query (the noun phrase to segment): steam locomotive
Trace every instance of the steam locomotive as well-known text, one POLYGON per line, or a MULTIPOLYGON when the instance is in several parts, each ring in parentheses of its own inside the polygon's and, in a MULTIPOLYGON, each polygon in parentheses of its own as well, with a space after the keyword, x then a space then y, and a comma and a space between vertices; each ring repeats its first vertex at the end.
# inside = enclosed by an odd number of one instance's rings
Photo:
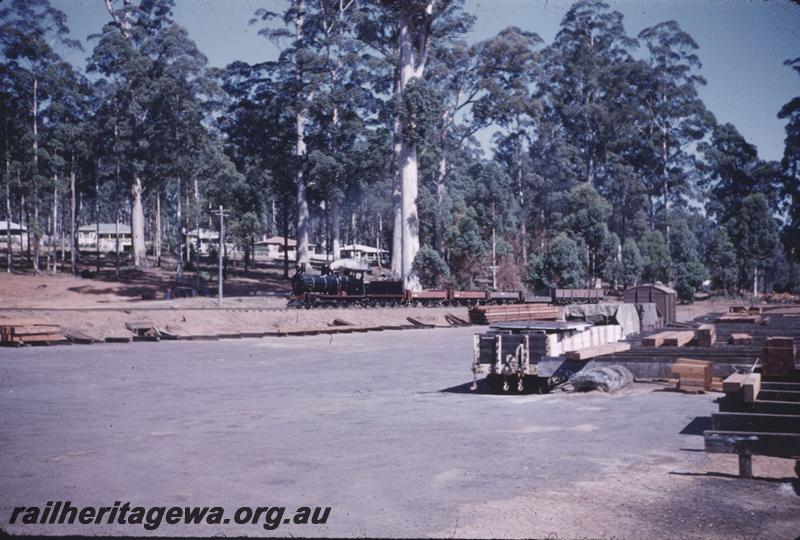
POLYGON ((292 293, 289 299, 288 307, 338 307, 345 306, 376 307, 415 306, 466 306, 494 304, 549 303, 555 304, 586 303, 598 303, 605 297, 601 289, 564 289, 552 288, 546 293, 519 291, 499 291, 443 289, 426 289, 414 291, 405 288, 402 280, 386 280, 364 281, 365 268, 354 266, 342 266, 335 268, 323 266, 321 276, 307 273, 305 266, 301 265, 291 279, 292 293))

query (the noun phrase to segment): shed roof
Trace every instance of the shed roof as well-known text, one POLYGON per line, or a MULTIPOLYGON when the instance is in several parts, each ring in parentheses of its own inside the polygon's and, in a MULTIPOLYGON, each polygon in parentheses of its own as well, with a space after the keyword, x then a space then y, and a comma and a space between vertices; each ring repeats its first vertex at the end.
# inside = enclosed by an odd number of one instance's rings
POLYGON ((384 249, 379 249, 375 247, 367 245, 359 244, 350 244, 350 245, 341 246, 340 250, 357 251, 364 253, 377 253, 379 252, 384 253, 388 253, 388 251, 384 249))
POLYGON ((657 283, 653 284, 644 284, 632 287, 627 290, 634 290, 644 288, 654 288, 662 292, 669 294, 678 294, 675 290, 661 283, 657 283))

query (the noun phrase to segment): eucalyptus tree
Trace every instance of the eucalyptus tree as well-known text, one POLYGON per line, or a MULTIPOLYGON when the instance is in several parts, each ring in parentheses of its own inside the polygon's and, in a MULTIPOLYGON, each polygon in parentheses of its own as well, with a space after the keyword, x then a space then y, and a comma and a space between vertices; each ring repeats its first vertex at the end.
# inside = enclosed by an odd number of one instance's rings
MULTIPOLYGON (((80 189, 86 182, 85 174, 89 168, 91 157, 91 122, 93 93, 91 85, 85 77, 68 63, 62 61, 53 65, 57 83, 52 93, 48 110, 48 132, 44 141, 49 150, 50 173, 54 180, 51 240, 51 245, 54 240, 58 218, 58 209, 62 206, 58 188, 62 187, 64 193, 69 192, 69 220, 70 270, 73 274, 77 274, 78 250, 77 225, 77 206, 80 189)), ((62 240, 65 235, 62 227, 62 240)), ((62 241, 62 254, 65 247, 62 241)))
POLYGON ((528 258, 528 240, 527 227, 529 206, 526 202, 526 193, 530 190, 525 180, 528 173, 525 169, 525 156, 531 141, 535 136, 541 106, 539 100, 535 98, 537 83, 541 76, 539 48, 543 42, 537 34, 510 27, 503 30, 496 36, 477 45, 474 52, 481 60, 478 65, 479 78, 478 87, 482 92, 473 108, 473 114, 481 124, 494 124, 505 130, 495 135, 498 159, 505 163, 509 173, 515 182, 515 191, 518 201, 520 230, 521 264, 526 265, 528 258))
POLYGON ((52 46, 58 43, 70 48, 80 48, 79 42, 68 38, 67 18, 63 12, 52 6, 48 0, 14 0, 0 9, 0 43, 3 59, 19 82, 17 97, 25 103, 30 148, 25 164, 26 190, 33 202, 33 221, 28 225, 34 236, 33 268, 36 273, 40 271, 39 261, 41 241, 44 231, 41 221, 43 189, 50 179, 41 169, 40 159, 46 150, 41 145, 42 118, 50 104, 50 98, 58 83, 59 64, 63 61, 52 46))
POLYGON ((259 34, 275 42, 281 49, 276 66, 276 80, 283 84, 283 91, 295 97, 291 107, 294 115, 295 133, 295 144, 294 153, 296 165, 294 172, 296 196, 296 208, 297 264, 307 264, 309 260, 309 237, 310 217, 308 197, 308 180, 306 172, 307 150, 307 132, 309 121, 309 109, 315 96, 315 89, 322 71, 320 60, 309 47, 310 35, 307 20, 308 16, 306 0, 289 0, 288 5, 281 16, 265 9, 259 9, 251 24, 261 21, 269 24, 259 30, 259 34), (276 19, 280 19, 277 25, 271 25, 276 19))
POLYGON ((644 134, 653 151, 650 170, 644 175, 648 184, 650 199, 650 219, 652 228, 655 218, 653 202, 660 192, 663 206, 665 236, 669 236, 669 212, 671 201, 689 190, 692 172, 697 170, 695 147, 713 127, 715 120, 698 95, 698 89, 707 83, 698 73, 701 63, 697 54, 698 44, 674 21, 666 21, 640 31, 638 38, 648 49, 647 62, 650 68, 649 76, 640 91, 649 121, 644 134))
POLYGON ((153 62, 142 50, 155 33, 165 24, 171 8, 172 0, 146 1, 137 4, 132 0, 123 0, 121 7, 117 8, 110 0, 105 3, 113 22, 105 24, 100 34, 96 36, 97 42, 90 57, 86 70, 101 74, 109 81, 113 89, 114 138, 118 153, 114 158, 116 173, 129 187, 130 193, 132 246, 134 267, 141 268, 147 266, 144 232, 144 212, 142 198, 145 187, 142 177, 147 158, 148 144, 145 134, 148 119, 146 102, 152 89, 149 73, 153 62))
POLYGON ((756 296, 759 291, 759 276, 763 276, 769 262, 773 257, 779 244, 778 227, 775 219, 770 211, 766 197, 761 193, 756 192, 750 194, 743 198, 736 216, 732 217, 728 224, 728 229, 737 251, 737 258, 739 262, 740 284, 745 285, 750 281, 753 285, 753 292, 756 296))
MULTIPOLYGON (((271 62, 252 65, 241 62, 236 62, 226 67, 218 77, 228 98, 224 103, 224 111, 218 115, 218 125, 224 136, 225 151, 240 172, 244 174, 248 183, 263 192, 262 201, 267 195, 279 199, 281 208, 281 226, 286 248, 290 231, 289 222, 295 206, 289 202, 296 192, 295 170, 298 165, 295 155, 296 147, 296 121, 293 109, 294 96, 284 90, 284 81, 276 64, 271 62)), ((284 277, 289 278, 288 249, 284 250, 284 277)))
POLYGON ((565 134, 566 141, 576 150, 581 160, 581 179, 596 187, 599 178, 608 173, 606 169, 609 147, 620 128, 616 114, 623 97, 630 93, 626 78, 620 76, 620 72, 632 60, 628 50, 637 43, 626 35, 621 13, 610 10, 608 4, 598 0, 579 0, 568 10, 547 56, 544 90, 565 134))
POLYGON ((203 121, 208 112, 205 102, 214 94, 215 89, 206 72, 207 61, 183 28, 172 19, 173 0, 126 0, 118 7, 108 0, 106 5, 113 21, 103 27, 87 68, 104 76, 108 81, 113 104, 113 138, 115 142, 115 169, 130 190, 134 266, 138 268, 147 264, 144 236, 145 219, 143 201, 146 195, 152 193, 156 208, 155 229, 157 256, 161 240, 160 202, 165 180, 173 180, 179 281, 182 273, 182 201, 185 187, 194 181, 195 207, 198 203, 199 193, 196 183, 197 169, 204 156, 206 140, 212 137, 203 121))
POLYGON ((384 2, 366 5, 359 15, 358 35, 384 62, 392 74, 391 92, 394 103, 393 125, 395 169, 395 182, 393 197, 395 202, 392 269, 411 287, 418 286, 412 272, 413 261, 420 246, 419 237, 420 225, 416 202, 419 189, 418 145, 421 141, 417 128, 423 121, 417 114, 419 110, 415 105, 434 45, 451 39, 466 31, 472 20, 460 10, 461 0, 411 0, 406 2, 384 2))
MULTIPOLYGON (((25 96, 26 82, 18 76, 19 72, 13 62, 0 63, 0 121, 2 125, 0 136, 2 142, 3 164, 3 190, 6 225, 5 230, 0 232, 6 239, 6 271, 11 272, 13 268, 13 250, 11 232, 11 224, 13 215, 14 200, 19 201, 22 194, 18 179, 27 159, 29 138, 26 101, 25 96)), ((17 208, 21 214, 23 205, 17 204, 17 208)), ((22 218, 17 220, 22 224, 22 218)))
POLYGON ((770 207, 777 210, 780 179, 776 164, 760 160, 755 146, 746 141, 731 123, 715 126, 709 141, 705 141, 698 146, 704 157, 703 176, 698 184, 707 191, 706 209, 708 214, 716 218, 719 223, 724 224, 736 216, 740 210, 743 199, 756 191, 769 196, 767 200, 770 207))
MULTIPOLYGON (((787 222, 783 235, 785 247, 788 255, 795 261, 800 261, 800 95, 784 104, 777 117, 787 122, 785 129, 786 137, 783 157, 781 164, 783 171, 782 184, 783 208, 787 216, 787 222)), ((800 57, 783 62, 800 75, 800 57)))

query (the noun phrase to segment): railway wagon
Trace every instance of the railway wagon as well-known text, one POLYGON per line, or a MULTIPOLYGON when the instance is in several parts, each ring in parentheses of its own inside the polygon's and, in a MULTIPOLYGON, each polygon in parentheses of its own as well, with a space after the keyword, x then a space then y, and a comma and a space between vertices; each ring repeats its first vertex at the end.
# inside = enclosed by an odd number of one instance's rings
POLYGON ((552 288, 551 293, 552 303, 557 305, 598 303, 604 299, 604 293, 602 289, 568 289, 552 288))

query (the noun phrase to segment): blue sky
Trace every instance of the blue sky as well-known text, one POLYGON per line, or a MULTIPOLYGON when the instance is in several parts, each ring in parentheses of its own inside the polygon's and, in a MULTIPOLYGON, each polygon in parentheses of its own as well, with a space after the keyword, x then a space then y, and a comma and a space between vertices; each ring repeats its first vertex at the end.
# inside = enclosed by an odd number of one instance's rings
MULTIPOLYGON (((612 7, 623 13, 627 34, 634 36, 647 27, 672 18, 698 42, 703 75, 709 83, 701 91, 701 96, 720 122, 732 122, 751 143, 756 144, 763 159, 780 159, 783 151, 784 125, 776 116, 781 106, 800 93, 800 77, 783 63, 786 59, 800 57, 800 6, 787 0, 607 0, 612 7)), ((268 41, 257 35, 257 27, 248 24, 257 8, 264 8, 279 12, 286 4, 285 0, 176 0, 175 19, 186 28, 213 66, 221 67, 234 60, 256 62, 274 58, 276 50, 268 41)), ((466 0, 464 8, 478 18, 468 38, 471 42, 489 38, 504 28, 512 25, 538 33, 547 43, 551 42, 571 2, 559 0, 466 0)), ((72 36, 83 41, 86 52, 60 51, 72 62, 81 67, 92 46, 86 39, 87 35, 97 32, 109 18, 103 0, 50 0, 68 15, 72 36)))

